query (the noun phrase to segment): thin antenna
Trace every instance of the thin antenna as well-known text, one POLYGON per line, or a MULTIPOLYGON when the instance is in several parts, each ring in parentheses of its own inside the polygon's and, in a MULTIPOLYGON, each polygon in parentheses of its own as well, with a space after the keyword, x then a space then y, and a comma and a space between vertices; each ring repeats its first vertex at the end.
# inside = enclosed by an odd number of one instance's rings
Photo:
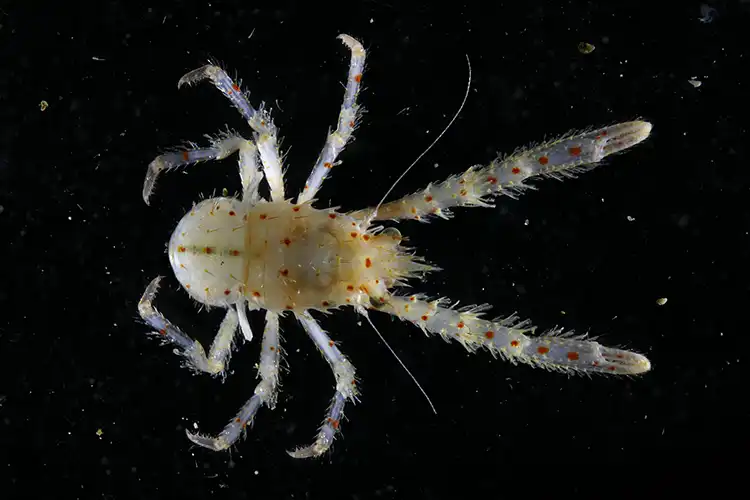
POLYGON ((364 316, 370 325, 374 330, 399 363, 411 378, 424 396, 425 397, 433 412, 437 415, 436 409, 429 397, 425 391, 413 375, 408 369, 395 352, 387 342, 379 331, 371 321, 367 312, 363 307, 358 307, 357 309, 360 314, 364 316))
POLYGON ((468 68, 468 80, 465 95, 459 108, 451 120, 441 133, 436 138, 413 162, 400 176, 387 191, 370 216, 367 218, 365 227, 368 227, 372 221, 377 215, 379 209, 385 200, 395 187, 405 176, 421 159, 430 149, 432 149, 452 125, 458 117, 466 102, 469 94, 472 77, 472 71, 469 57, 467 53, 466 57, 468 68))

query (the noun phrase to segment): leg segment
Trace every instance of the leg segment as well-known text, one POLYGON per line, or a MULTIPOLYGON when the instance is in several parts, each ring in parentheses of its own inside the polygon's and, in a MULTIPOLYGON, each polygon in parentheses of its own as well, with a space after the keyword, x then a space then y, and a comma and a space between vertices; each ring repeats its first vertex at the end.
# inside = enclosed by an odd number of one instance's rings
POLYGON ((148 286, 138 304, 138 309, 141 316, 148 324, 156 330, 155 334, 159 335, 178 347, 187 361, 187 366, 197 371, 208 373, 212 375, 225 375, 225 369, 230 357, 233 345, 233 341, 238 324, 238 316, 234 309, 229 308, 210 349, 208 357, 206 356, 204 348, 199 342, 192 339, 169 321, 153 307, 153 301, 156 295, 161 277, 156 277, 148 286))
MULTIPOLYGON (((450 215, 449 209, 458 206, 477 206, 490 207, 489 199, 494 196, 505 195, 515 198, 525 190, 534 187, 523 183, 525 179, 536 176, 560 179, 574 177, 593 168, 606 156, 625 150, 645 140, 649 135, 652 128, 651 123, 640 121, 622 123, 585 133, 561 138, 514 154, 503 160, 497 160, 484 167, 473 167, 460 176, 453 176, 441 183, 428 186, 425 190, 382 205, 372 220, 403 219, 428 220, 432 215, 447 219, 450 215)), ((371 216, 375 209, 371 208, 348 214, 362 220, 371 216)))
POLYGON ((336 163, 336 159, 352 136, 353 131, 359 118, 359 107, 356 102, 365 62, 366 53, 360 42, 348 35, 342 34, 338 38, 350 48, 351 54, 350 66, 344 98, 340 112, 336 130, 328 135, 326 142, 303 190, 298 197, 297 204, 311 200, 315 196, 329 172, 336 163))
POLYGON ((353 402, 357 394, 355 383, 355 369, 307 311, 296 316, 308 334, 329 363, 336 378, 336 390, 326 417, 313 444, 287 453, 294 458, 311 458, 320 456, 329 449, 339 429, 345 403, 347 399, 353 402))
POLYGON ((226 450, 239 439, 248 425, 251 425, 254 418, 261 405, 265 405, 271 409, 275 407, 278 387, 280 356, 280 334, 278 314, 268 311, 266 315, 266 325, 263 336, 258 375, 262 379, 255 388, 253 396, 243 405, 238 413, 215 438, 186 431, 189 439, 197 445, 216 451, 226 450))
POLYGON ((420 327, 423 331, 438 334, 447 340, 456 340, 472 352, 483 346, 495 356, 499 355, 512 363, 520 362, 552 370, 574 373, 597 373, 621 375, 634 375, 648 372, 652 366, 645 356, 632 352, 603 346, 598 343, 559 329, 540 336, 527 336, 535 330, 528 321, 519 321, 515 315, 502 320, 488 321, 480 318, 482 314, 489 306, 456 309, 441 307, 440 301, 426 302, 416 295, 406 297, 391 296, 384 305, 377 309, 413 323, 420 327))
POLYGON ((260 155, 265 175, 271 189, 271 196, 273 201, 282 201, 284 197, 284 188, 282 166, 278 147, 277 130, 269 113, 262 104, 258 110, 251 105, 241 87, 230 78, 223 69, 214 65, 206 65, 184 75, 178 82, 178 88, 185 84, 192 85, 209 78, 213 85, 226 96, 247 121, 254 132, 254 136, 260 155))
POLYGON ((236 306, 239 322, 243 335, 247 342, 251 342, 253 338, 253 334, 246 313, 248 304, 244 299, 241 303, 236 306))
POLYGON ((244 191, 249 198, 257 197, 257 187, 260 175, 258 171, 256 159, 257 149, 253 143, 237 135, 227 135, 213 139, 210 148, 195 148, 182 151, 177 151, 158 156, 149 165, 144 182, 142 194, 145 204, 149 205, 149 198, 153 191, 158 175, 165 170, 169 170, 209 160, 221 160, 240 150, 240 173, 244 191))

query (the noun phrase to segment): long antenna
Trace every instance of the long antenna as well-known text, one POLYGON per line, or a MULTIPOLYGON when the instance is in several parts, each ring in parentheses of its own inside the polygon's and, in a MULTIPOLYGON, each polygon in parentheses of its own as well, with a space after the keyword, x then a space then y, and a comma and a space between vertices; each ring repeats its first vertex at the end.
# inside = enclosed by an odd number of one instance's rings
POLYGON ((366 221, 365 227, 368 227, 372 221, 377 215, 379 208, 381 207, 385 200, 395 187, 405 176, 421 159, 442 137, 452 125, 461 112, 467 100, 470 90, 472 76, 472 72, 470 60, 467 53, 466 57, 468 68, 468 80, 465 95, 459 108, 449 123, 435 139, 412 163, 400 176, 387 191, 381 200, 366 221))
POLYGON ((437 412, 435 407, 427 394, 411 372, 408 369, 395 352, 387 342, 379 331, 371 321, 367 312, 364 308, 360 306, 357 309, 359 313, 365 317, 368 322, 402 367, 407 373, 419 389, 426 399, 432 410, 436 415, 437 412))

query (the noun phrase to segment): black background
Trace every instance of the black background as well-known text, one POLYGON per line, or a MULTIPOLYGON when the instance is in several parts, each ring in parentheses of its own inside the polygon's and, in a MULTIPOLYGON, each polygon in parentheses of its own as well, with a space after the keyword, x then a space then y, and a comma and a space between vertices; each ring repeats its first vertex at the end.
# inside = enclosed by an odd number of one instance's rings
POLYGON ((701 24, 701 2, 506 2, 438 5, 386 1, 296 5, 262 2, 3 2, 0 11, 0 223, 5 242, 0 246, 0 479, 4 498, 93 498, 499 498, 517 489, 533 496, 639 494, 663 495, 700 481, 729 487, 741 481, 726 465, 747 463, 746 396, 749 219, 745 100, 750 2, 712 2, 719 17, 701 24), (157 305, 172 321, 206 344, 210 342, 223 312, 201 313, 179 289, 163 250, 175 224, 200 195, 240 188, 234 158, 164 176, 148 208, 139 196, 147 163, 162 150, 228 126, 248 133, 240 116, 210 84, 177 91, 177 79, 212 56, 241 76, 254 101, 273 104, 286 156, 288 193, 295 193, 303 184, 339 108, 349 55, 335 36, 343 32, 362 40, 369 52, 361 102, 369 112, 320 195, 320 204, 352 209, 376 203, 399 174, 433 140, 458 107, 467 81, 466 53, 474 69, 469 100, 456 124, 394 191, 399 196, 521 146, 576 129, 643 117, 655 125, 649 141, 574 181, 544 180, 519 200, 500 198, 495 209, 459 209, 454 220, 399 225, 420 253, 445 270, 414 286, 431 295, 445 295, 464 304, 490 302, 498 315, 517 311, 543 329, 559 325, 602 336, 602 343, 627 346, 650 356, 654 371, 639 379, 570 377, 495 361, 486 353, 472 354, 382 315, 375 322, 439 409, 436 416, 375 334, 349 310, 321 321, 359 370, 362 403, 347 407, 343 437, 321 461, 294 461, 283 451, 311 441, 334 390, 330 370, 292 318, 282 321, 288 367, 276 411, 261 410, 247 439, 230 454, 194 448, 183 433, 197 422, 203 432, 217 433, 253 391, 258 342, 235 352, 227 382, 190 374, 137 318, 136 304, 146 284, 158 274, 168 276, 157 305), (591 42, 597 50, 585 56, 576 49, 579 42, 591 42), (448 494, 450 485, 467 496, 448 494))

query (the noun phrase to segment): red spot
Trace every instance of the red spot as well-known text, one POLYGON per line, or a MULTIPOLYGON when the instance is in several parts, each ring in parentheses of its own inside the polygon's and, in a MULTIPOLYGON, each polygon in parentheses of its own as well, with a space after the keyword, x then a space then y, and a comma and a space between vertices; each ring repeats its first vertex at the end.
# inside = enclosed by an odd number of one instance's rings
POLYGON ((160 329, 159 332, 161 335, 165 335, 167 333, 166 329, 162 328, 164 329, 160 329))
POLYGON ((338 429, 340 424, 339 420, 328 418, 328 423, 330 423, 333 428, 337 430, 338 429))
POLYGON ((608 369, 606 370, 611 371, 616 371, 616 367, 614 366, 610 366, 606 368, 608 369))
POLYGON ((567 355, 568 360, 572 361, 576 361, 579 360, 579 353, 575 352, 568 352, 567 355))
POLYGON ((607 137, 606 136, 608 135, 608 131, 606 130, 605 130, 601 132, 601 136, 607 137))
POLYGON ((241 90, 241 88, 235 82, 232 86, 232 87, 236 92, 240 92, 241 90))
POLYGON ((329 213, 328 217, 331 219, 336 219, 336 214, 334 213, 329 213))
POLYGON ((215 250, 211 247, 205 247, 204 250, 205 253, 208 254, 212 254, 214 251, 215 250))
POLYGON ((288 276, 289 271, 287 270, 289 269, 281 269, 279 272, 280 275, 285 277, 288 276))
POLYGON ((354 291, 354 289, 353 285, 348 285, 347 287, 347 291, 352 292, 354 291))
POLYGON ((234 250, 230 250, 230 255, 234 256, 238 256, 240 255, 240 251, 235 249, 234 250))
POLYGON ((260 220, 266 220, 267 218, 267 214, 263 213, 264 214, 260 214, 259 217, 260 220))
POLYGON ((330 303, 327 301, 322 301, 322 306, 325 307, 329 307, 330 303))
POLYGON ((623 359, 624 357, 624 355, 620 353, 619 353, 615 356, 619 359, 623 359))
POLYGON ((349 124, 350 128, 354 128, 355 124, 355 122, 354 121, 350 121, 349 124))
POLYGON ((187 289, 190 289, 191 287, 191 285, 189 284, 187 284, 185 285, 187 289))
POLYGON ((593 360, 592 365, 596 367, 597 366, 599 366, 599 362, 598 361, 594 361, 593 360))
POLYGON ((370 268, 372 266, 372 262, 370 258, 366 258, 365 260, 365 264, 366 268, 370 268))
POLYGON ((178 252, 181 252, 182 253, 186 251, 186 247, 185 247, 181 245, 181 246, 178 247, 178 252))
POLYGON ((575 147, 573 147, 569 148, 569 153, 573 156, 579 156, 582 152, 582 148, 577 146, 575 147))
POLYGON ((363 292, 369 295, 369 291, 365 285, 360 285, 359 289, 363 292))
POLYGON ((293 206, 293 210, 294 212, 298 212, 300 211, 300 207, 299 206, 295 206, 294 208, 293 206))
POLYGON ((463 321, 459 321, 456 326, 460 329, 464 327, 465 325, 463 321))
POLYGON ((493 339, 494 337, 494 332, 492 331, 489 331, 485 332, 485 337, 488 339, 493 339))
POLYGON ((550 349, 549 348, 544 346, 541 346, 537 348, 537 352, 542 355, 544 355, 548 353, 550 349))
POLYGON ((487 179, 487 181, 491 184, 495 184, 499 181, 498 180, 496 177, 490 176, 487 179))
POLYGON ((261 297, 261 296, 260 292, 256 291, 253 291, 252 293, 253 297, 257 298, 261 297))
POLYGON ((464 183, 465 185, 465 181, 464 179, 460 179, 459 182, 459 184, 463 185, 464 183))
POLYGON ((286 237, 281 241, 284 245, 289 246, 292 242, 292 240, 290 238, 286 237))
POLYGON ((329 347, 332 347, 336 344, 332 341, 329 341, 329 347))
POLYGON ((416 207, 412 207, 411 209, 411 213, 414 214, 418 213, 417 212, 417 211, 416 207))
POLYGON ((368 234, 364 234, 366 235, 363 235, 363 239, 364 241, 368 241, 370 240, 370 236, 368 234))
POLYGON ((428 203, 433 201, 433 197, 429 195, 428 195, 424 197, 425 201, 428 202, 428 203))
POLYGON ((188 161, 189 159, 189 153, 188 151, 184 151, 182 154, 183 161, 188 161))
POLYGON ((410 299, 410 301, 415 302, 416 300, 416 296, 411 296, 410 299))
POLYGON ((512 340, 510 343, 511 346, 514 347, 519 347, 520 344, 518 340, 512 340))
POLYGON ((236 215, 235 211, 231 210, 227 213, 231 216, 235 216, 236 215))
POLYGON ((426 315, 424 315, 421 317, 422 321, 426 321, 428 320, 428 316, 426 315))
POLYGON ((518 167, 513 167, 512 169, 512 173, 516 175, 520 174, 521 173, 521 169, 518 167))
POLYGON ((292 305, 287 305, 284 307, 288 310, 293 310, 294 308, 294 306, 292 305))
POLYGON ((230 295, 231 291, 229 289, 225 289, 224 294, 225 295, 227 296, 230 295))
POLYGON ((353 238, 357 238, 358 234, 357 232, 351 232, 350 235, 353 238))
POLYGON ((354 78, 355 82, 360 83, 362 79, 362 75, 361 73, 356 75, 355 76, 354 78))
POLYGON ((543 165, 547 165, 549 162, 549 158, 546 156, 541 156, 538 160, 539 164, 543 165))
POLYGON ((379 300, 381 303, 385 303, 386 302, 385 297, 380 297, 379 300))
POLYGON ((325 168, 330 169, 331 169, 333 165, 329 162, 325 162, 324 165, 325 168))
POLYGON ((238 416, 235 420, 236 423, 240 423, 241 421, 241 420, 238 416))

